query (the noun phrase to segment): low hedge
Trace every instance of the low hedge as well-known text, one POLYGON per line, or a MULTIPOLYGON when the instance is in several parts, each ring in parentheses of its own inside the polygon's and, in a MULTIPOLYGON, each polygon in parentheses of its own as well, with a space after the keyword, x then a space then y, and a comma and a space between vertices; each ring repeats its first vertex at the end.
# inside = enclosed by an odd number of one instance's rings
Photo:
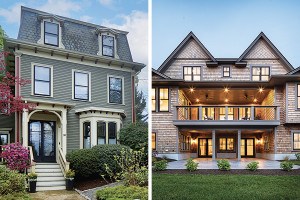
POLYGON ((25 192, 25 183, 26 177, 25 175, 18 172, 19 171, 11 170, 9 169, 4 166, 0 166, 0 196, 3 196, 16 193, 21 193, 25 192))
POLYGON ((100 190, 99 189, 96 193, 97 200, 117 199, 127 200, 138 199, 143 200, 147 200, 148 198, 148 191, 147 187, 133 186, 127 186, 129 187, 123 186, 118 186, 114 187, 110 187, 100 190))
POLYGON ((108 164, 109 167, 112 171, 117 172, 120 170, 117 165, 114 159, 114 155, 120 155, 121 149, 129 150, 129 147, 122 145, 106 144, 108 145, 99 145, 95 146, 90 149, 82 149, 73 151, 66 156, 68 162, 70 162, 70 168, 74 170, 77 177, 82 177, 86 178, 93 177, 98 177, 101 175, 106 175, 104 164, 108 164))

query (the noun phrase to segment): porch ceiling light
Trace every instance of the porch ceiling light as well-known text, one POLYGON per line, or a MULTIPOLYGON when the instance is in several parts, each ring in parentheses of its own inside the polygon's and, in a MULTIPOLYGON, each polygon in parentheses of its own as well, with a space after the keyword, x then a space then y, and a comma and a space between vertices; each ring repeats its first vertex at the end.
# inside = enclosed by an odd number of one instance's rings
POLYGON ((225 100, 226 104, 228 101, 227 97, 225 100))
POLYGON ((261 93, 263 92, 263 88, 261 86, 259 89, 260 94, 261 93))
POLYGON ((256 97, 253 101, 254 101, 255 104, 257 101, 256 97))
POLYGON ((229 91, 229 90, 226 86, 224 89, 224 92, 228 93, 229 91))
POLYGON ((197 104, 199 101, 199 99, 196 99, 197 104))
POLYGON ((189 89, 191 93, 192 93, 196 90, 192 87, 189 89))

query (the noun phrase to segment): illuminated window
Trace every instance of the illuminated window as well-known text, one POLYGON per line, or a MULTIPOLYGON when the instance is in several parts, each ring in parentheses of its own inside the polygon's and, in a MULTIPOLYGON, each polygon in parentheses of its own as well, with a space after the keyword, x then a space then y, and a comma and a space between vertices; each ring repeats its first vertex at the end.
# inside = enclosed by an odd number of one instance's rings
POLYGON ((219 138, 219 150, 224 151, 233 151, 234 149, 234 139, 232 138, 219 138))
POLYGON ((267 81, 269 80, 270 72, 270 68, 268 67, 252 67, 252 81, 267 81))
POLYGON ((293 145, 294 150, 300 150, 300 133, 294 133, 293 136, 293 141, 294 147, 293 145))
POLYGON ((169 89, 167 88, 159 88, 159 111, 169 111, 169 89))
POLYGON ((224 66, 223 69, 223 77, 230 77, 230 66, 224 66))
POLYGON ((297 87, 297 108, 300 109, 300 84, 298 84, 297 87))
POLYGON ((219 149, 222 150, 226 150, 226 138, 219 138, 219 149))
POLYGON ((183 77, 185 81, 200 81, 201 77, 201 67, 183 67, 183 71, 184 75, 183 76, 185 77, 183 77))
POLYGON ((152 88, 152 111, 156 111, 156 89, 154 88, 152 88))
POLYGON ((152 150, 156 150, 156 133, 152 132, 152 150))
POLYGON ((190 136, 181 135, 181 150, 185 151, 186 150, 190 150, 191 138, 190 136))

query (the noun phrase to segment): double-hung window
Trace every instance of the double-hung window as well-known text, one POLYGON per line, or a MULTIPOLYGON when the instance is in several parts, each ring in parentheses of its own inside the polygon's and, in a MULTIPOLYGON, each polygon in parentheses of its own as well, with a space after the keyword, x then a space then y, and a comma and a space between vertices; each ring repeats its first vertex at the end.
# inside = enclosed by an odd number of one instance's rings
POLYGON ((256 67, 252 67, 252 81, 267 81, 269 80, 270 72, 270 67, 266 66, 267 67, 258 66, 254 66, 256 67))
POLYGON ((109 138, 108 143, 111 144, 117 144, 117 130, 116 125, 118 125, 114 122, 109 122, 108 125, 108 140, 109 138))
POLYGON ((293 149, 296 150, 300 150, 300 132, 297 132, 293 133, 293 149))
POLYGON ((98 146, 100 144, 106 144, 106 122, 102 121, 98 121, 100 122, 97 122, 97 142, 98 146))
POLYGON ((183 77, 185 81, 200 81, 201 77, 201 67, 192 66, 194 67, 189 66, 185 66, 184 68, 183 66, 183 73, 184 73, 183 77))
POLYGON ((114 57, 114 37, 106 35, 102 35, 102 55, 107 56, 114 57))
POLYGON ((223 77, 230 77, 230 66, 223 66, 223 77))
POLYGON ((44 24, 44 43, 50 45, 55 46, 59 46, 59 26, 58 24, 45 21, 44 24))
POLYGON ((152 88, 152 111, 156 111, 156 88, 152 88))
POLYGON ((89 78, 89 73, 77 71, 74 71, 74 99, 85 100, 89 100, 89 82, 90 82, 89 78))
POLYGON ((109 103, 123 104, 123 78, 113 77, 109 77, 109 103))
POLYGON ((167 88, 159 88, 159 107, 158 105, 159 111, 169 111, 169 89, 167 88))
POLYGON ((38 95, 51 96, 51 69, 50 67, 40 66, 36 66, 35 64, 34 69, 34 95, 38 95))

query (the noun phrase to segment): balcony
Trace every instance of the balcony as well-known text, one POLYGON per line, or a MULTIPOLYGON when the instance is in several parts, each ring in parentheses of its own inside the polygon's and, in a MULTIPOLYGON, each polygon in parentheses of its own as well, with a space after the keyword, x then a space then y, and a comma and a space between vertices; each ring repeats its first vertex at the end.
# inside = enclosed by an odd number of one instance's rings
POLYGON ((267 128, 274 127, 280 125, 280 110, 278 106, 252 106, 244 105, 240 106, 236 105, 232 106, 220 106, 216 105, 204 106, 192 106, 176 106, 174 117, 173 124, 180 127, 189 127, 193 126, 207 128, 236 128, 240 127, 251 128, 267 128))

